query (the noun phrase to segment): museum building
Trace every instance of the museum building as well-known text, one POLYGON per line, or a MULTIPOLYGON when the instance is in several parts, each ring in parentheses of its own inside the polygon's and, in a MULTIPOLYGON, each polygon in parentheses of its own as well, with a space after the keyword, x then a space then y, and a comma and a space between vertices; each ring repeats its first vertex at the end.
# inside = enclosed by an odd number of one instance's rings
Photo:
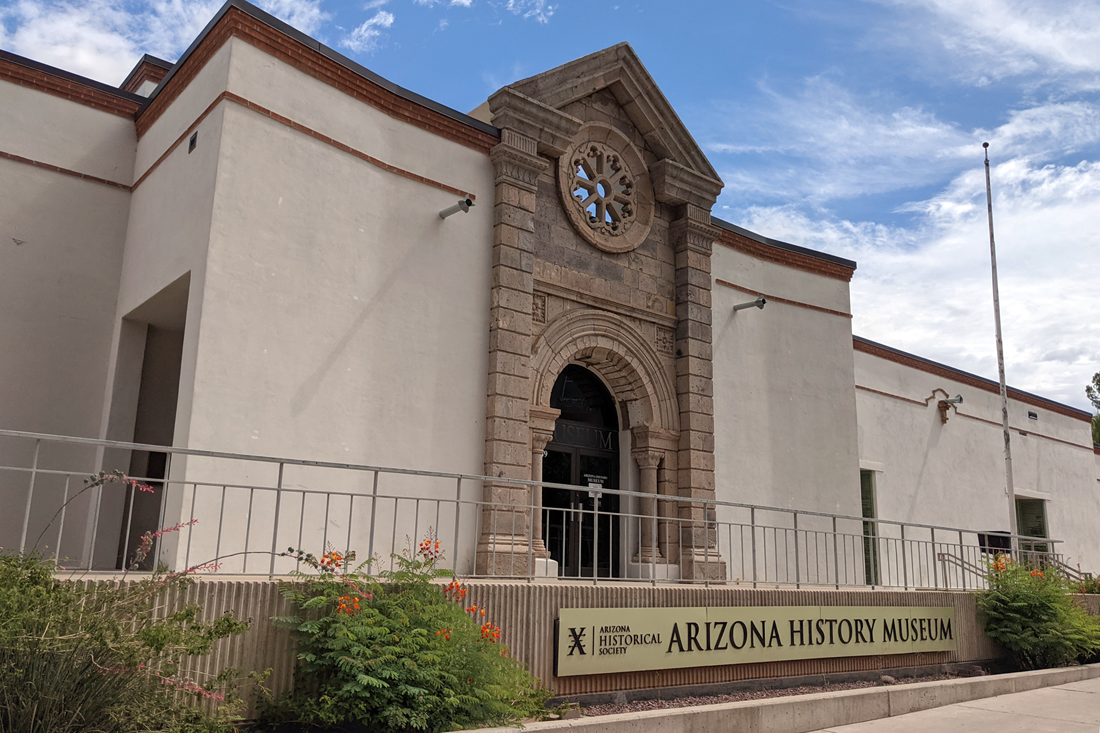
MULTIPOLYGON (((949 571, 962 581, 1009 527, 998 384, 852 335, 849 287, 856 263, 753 233, 711 216, 723 182, 629 45, 623 43, 507 86, 466 115, 402 89, 241 0, 230 0, 177 62, 144 57, 119 89, 0 51, 0 467, 0 491, 11 510, 0 515, 0 546, 25 546, 72 493, 61 473, 116 468, 155 482, 157 496, 89 495, 72 504, 56 552, 94 570, 120 567, 145 529, 200 518, 200 524, 162 554, 177 566, 240 545, 348 542, 384 556, 429 528, 452 544, 455 570, 472 575, 745 582, 761 574, 774 583, 940 587, 949 571), (236 462, 202 451, 300 461, 236 462), (165 446, 166 450, 128 450, 101 441, 165 446), (292 503, 256 489, 298 490, 292 503), (31 433, 94 440, 50 443, 31 433)), ((1090 441, 1090 413, 1010 389, 1017 531, 1068 565, 1100 569, 1100 456, 1090 441)))

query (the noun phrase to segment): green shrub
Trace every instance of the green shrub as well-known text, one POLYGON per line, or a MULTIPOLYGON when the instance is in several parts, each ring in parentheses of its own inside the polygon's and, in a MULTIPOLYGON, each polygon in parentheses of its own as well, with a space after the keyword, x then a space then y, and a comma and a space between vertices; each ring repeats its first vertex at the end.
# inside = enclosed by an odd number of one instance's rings
POLYGON ((1036 568, 1019 564, 1002 556, 990 563, 989 588, 978 595, 978 607, 983 617, 986 634, 1009 651, 1018 667, 1024 669, 1055 667, 1087 660, 1100 651, 1100 624, 1075 601, 1071 594, 1071 585, 1063 575, 1053 568, 1036 568))
POLYGON ((439 731, 506 723, 545 713, 545 701, 551 696, 499 642, 500 629, 485 619, 485 610, 465 605, 466 589, 454 580, 453 574, 435 567, 440 557, 439 543, 431 537, 420 544, 418 551, 395 557, 398 569, 373 578, 363 572, 369 563, 353 567, 354 555, 346 559, 332 549, 319 559, 292 549, 288 551, 318 573, 298 574, 298 583, 283 583, 282 590, 300 612, 297 616, 275 620, 293 630, 299 657, 295 689, 266 706, 263 716, 267 723, 293 722, 324 726, 359 724, 386 731, 424 730, 439 731), (437 581, 451 580, 445 587, 437 581))
MULTIPOLYGON (((0 553, 0 730, 27 733, 162 731, 229 731, 240 701, 232 698, 224 683, 235 673, 228 670, 200 686, 180 672, 188 658, 208 654, 215 641, 245 631, 249 626, 226 614, 210 623, 202 622, 199 607, 192 604, 165 606, 168 598, 177 596, 191 581, 187 573, 155 573, 127 583, 89 583, 57 579, 55 564, 32 553, 0 553), (213 703, 218 712, 212 716, 190 702, 213 703)), ((118 472, 91 477, 84 490, 112 483, 148 489, 118 472)), ((134 565, 145 558, 155 538, 178 527, 145 534, 134 565)))

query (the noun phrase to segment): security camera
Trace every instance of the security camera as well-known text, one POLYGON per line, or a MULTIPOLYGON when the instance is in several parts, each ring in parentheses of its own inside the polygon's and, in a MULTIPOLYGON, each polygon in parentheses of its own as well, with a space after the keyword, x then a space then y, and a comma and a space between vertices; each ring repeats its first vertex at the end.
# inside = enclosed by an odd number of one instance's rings
POLYGON ((764 307, 767 302, 765 296, 760 296, 753 301, 735 305, 732 310, 735 312, 737 311, 754 307, 761 309, 764 307))
POLYGON ((962 404, 964 400, 961 394, 952 398, 943 400, 944 404, 962 404))
POLYGON ((459 212, 466 213, 475 205, 473 200, 471 198, 467 197, 460 200, 452 206, 442 210, 438 213, 441 219, 445 219, 450 216, 459 212))

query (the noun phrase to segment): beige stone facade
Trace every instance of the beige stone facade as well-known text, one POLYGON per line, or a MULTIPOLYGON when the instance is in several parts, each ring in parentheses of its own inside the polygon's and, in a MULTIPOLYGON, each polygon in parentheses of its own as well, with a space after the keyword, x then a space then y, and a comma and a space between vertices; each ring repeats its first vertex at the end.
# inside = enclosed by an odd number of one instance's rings
MULTIPOLYGON (((623 44, 510 86, 489 98, 493 123, 501 129, 501 144, 491 151, 495 171, 494 258, 486 435, 486 475, 541 480, 541 463, 528 457, 540 453, 551 415, 550 390, 566 364, 582 364, 601 378, 617 402, 624 430, 629 429, 643 493, 710 499, 715 497, 711 321, 711 251, 717 235, 708 212, 723 184, 628 45, 623 44)), ((683 579, 725 578, 727 572, 703 517, 687 515, 678 532, 645 524, 639 556, 664 562, 679 564, 683 579)), ((483 522, 482 556, 514 568, 528 562, 529 505, 541 516, 540 503, 513 489, 487 488, 489 501, 521 507, 514 513, 494 507, 483 522)), ((659 501, 662 516, 692 509, 659 501)))

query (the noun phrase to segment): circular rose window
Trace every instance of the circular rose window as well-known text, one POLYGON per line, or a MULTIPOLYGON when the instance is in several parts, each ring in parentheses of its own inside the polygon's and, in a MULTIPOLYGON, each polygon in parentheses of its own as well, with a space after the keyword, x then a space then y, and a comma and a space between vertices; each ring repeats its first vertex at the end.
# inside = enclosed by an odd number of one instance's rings
POLYGON ((653 215, 653 197, 644 160, 625 135, 608 125, 589 123, 578 132, 576 144, 559 159, 559 181, 567 214, 580 235, 602 251, 620 253, 632 251, 643 242, 650 231, 653 215))

